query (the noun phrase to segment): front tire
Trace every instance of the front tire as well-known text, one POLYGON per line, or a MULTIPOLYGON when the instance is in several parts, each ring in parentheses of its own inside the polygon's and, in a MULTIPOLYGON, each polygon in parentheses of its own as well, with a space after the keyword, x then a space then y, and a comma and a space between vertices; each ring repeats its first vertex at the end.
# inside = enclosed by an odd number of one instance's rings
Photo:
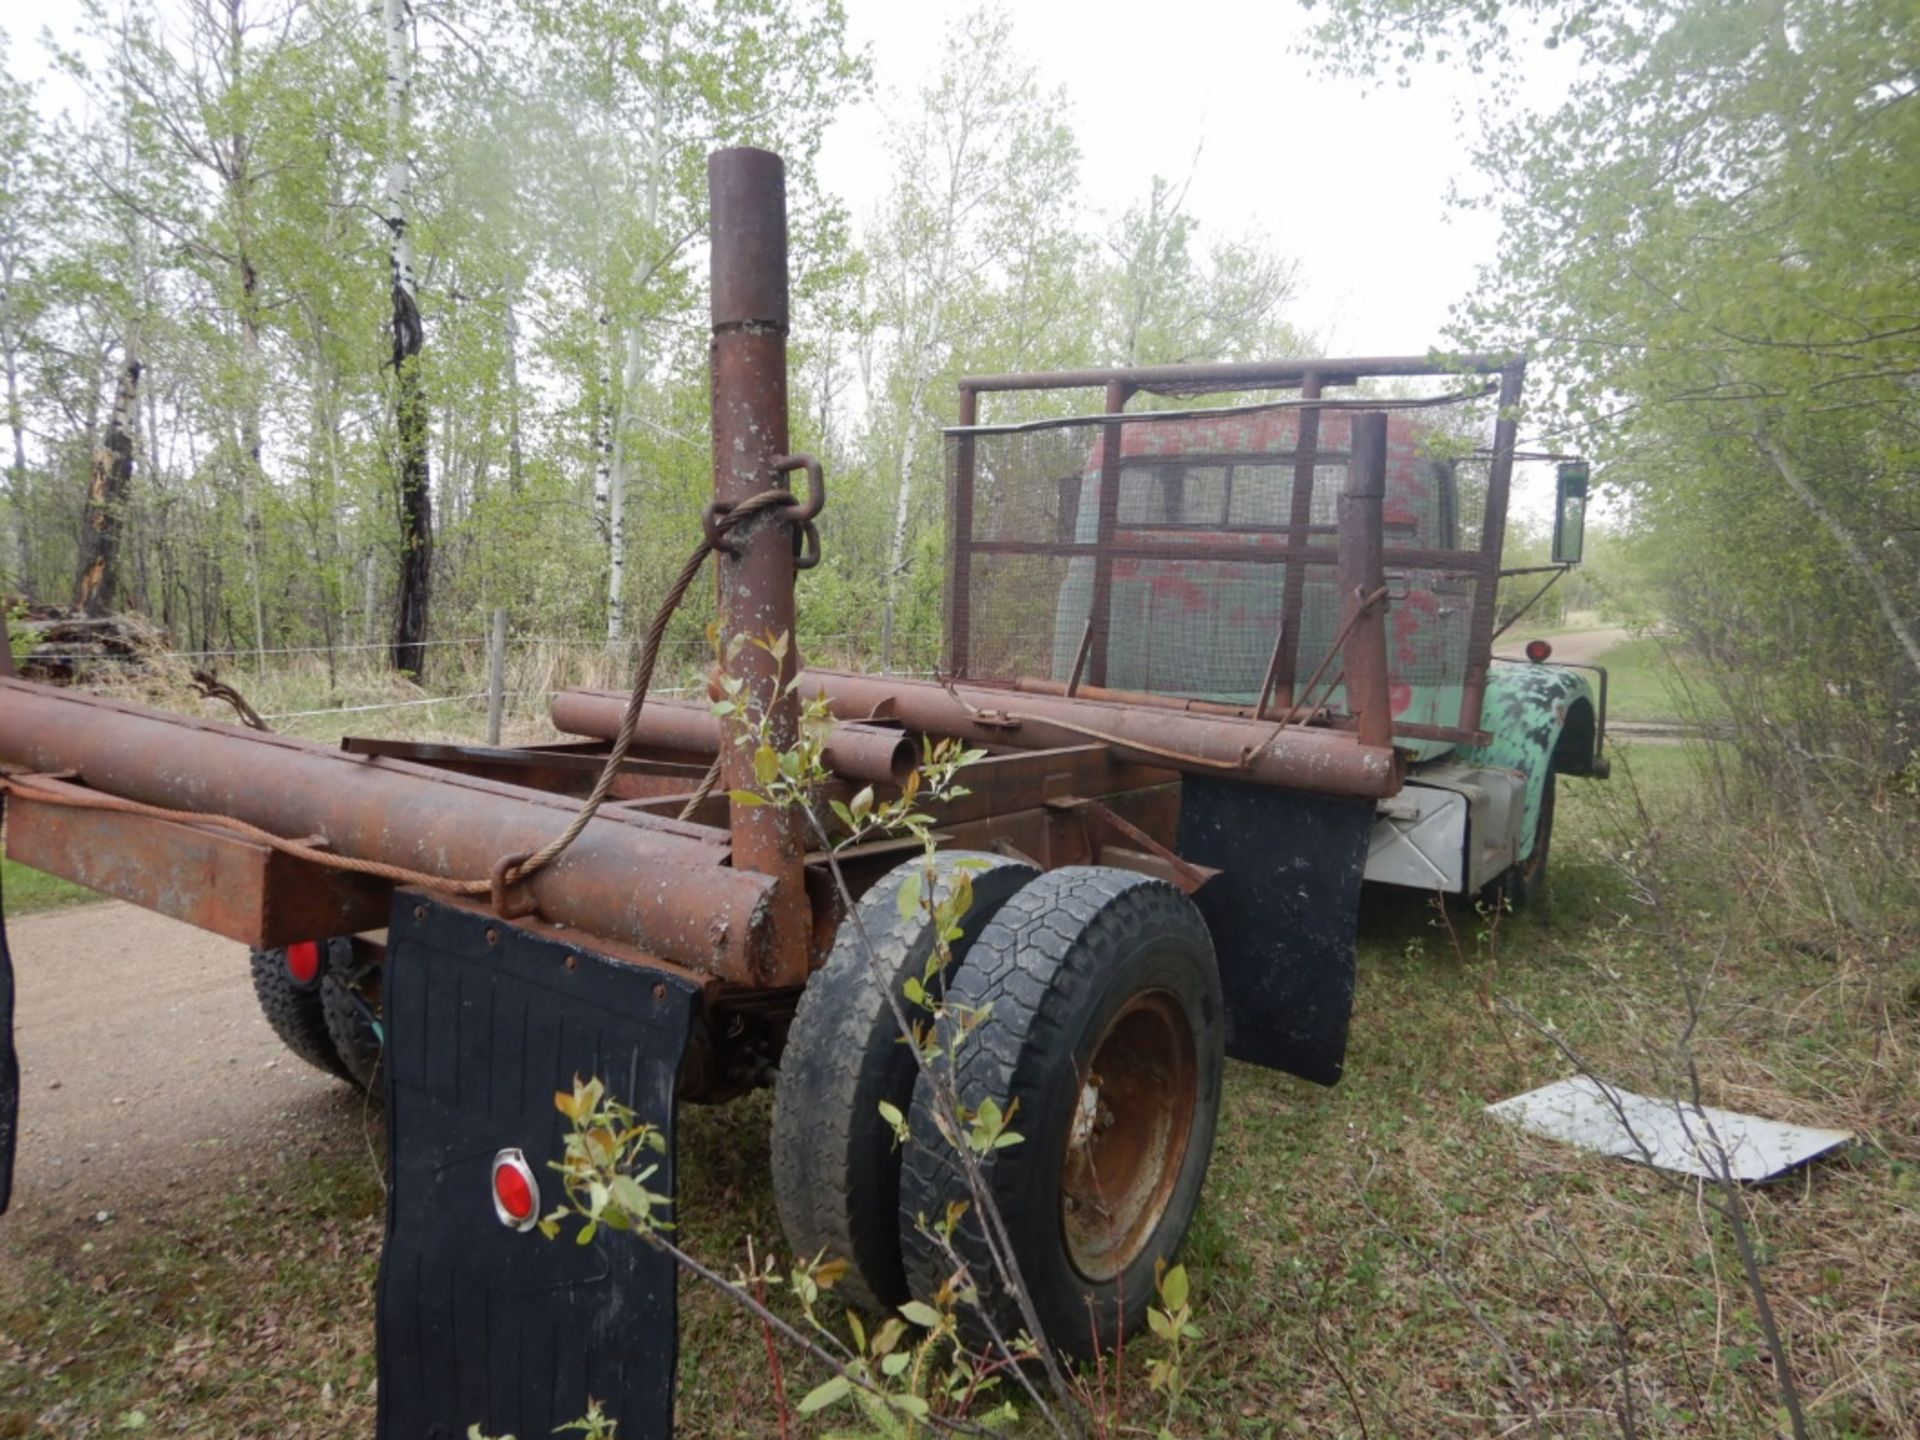
MULTIPOLYGON (((1175 1255, 1198 1205, 1216 1129, 1224 1067, 1223 1003, 1211 939, 1193 902, 1166 883, 1110 868, 1070 867, 1047 874, 1016 895, 979 937, 949 984, 950 1015, 988 1014, 952 1055, 951 1088, 969 1114, 990 1098, 1002 1108, 1021 1143, 990 1150, 978 1161, 1042 1331, 1055 1347, 1084 1358, 1141 1329, 1158 1265, 1175 1255)), ((971 1195, 958 1152, 940 1134, 934 1069, 916 1082, 899 1212, 900 1243, 914 1297, 932 1302, 956 1268, 930 1229, 971 1195)), ((950 1240, 998 1333, 1009 1338, 1029 1326, 1000 1279, 978 1216, 968 1209, 950 1240)), ((989 1333, 979 1317, 962 1309, 963 1335, 980 1347, 989 1333)))
POLYGON ((1492 910, 1518 912, 1543 906, 1547 897, 1549 857, 1554 823, 1557 775, 1549 771, 1543 790, 1532 850, 1528 857, 1503 871, 1483 888, 1480 899, 1492 910))

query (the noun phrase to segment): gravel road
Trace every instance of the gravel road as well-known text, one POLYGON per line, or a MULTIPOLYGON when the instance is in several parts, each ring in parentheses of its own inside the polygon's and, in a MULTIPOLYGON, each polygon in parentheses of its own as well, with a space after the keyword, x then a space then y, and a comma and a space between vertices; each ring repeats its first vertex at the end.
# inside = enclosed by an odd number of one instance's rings
POLYGON ((254 999, 245 947, 139 908, 108 901, 26 917, 7 925, 18 981, 16 1027, 22 1070, 21 1127, 13 1204, 0 1229, 10 1241, 41 1227, 92 1223, 99 1211, 172 1202, 191 1204, 197 1189, 343 1143, 378 1143, 378 1119, 362 1095, 291 1056, 269 1029, 254 999))

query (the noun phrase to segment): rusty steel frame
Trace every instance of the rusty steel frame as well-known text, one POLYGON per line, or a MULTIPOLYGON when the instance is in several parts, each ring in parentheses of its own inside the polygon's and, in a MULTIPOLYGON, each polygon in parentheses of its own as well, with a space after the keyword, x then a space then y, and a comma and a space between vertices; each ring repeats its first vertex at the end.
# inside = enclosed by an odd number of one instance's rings
POLYGON ((392 887, 372 877, 329 869, 220 829, 51 803, 43 795, 87 797, 86 788, 50 777, 35 776, 32 787, 12 793, 5 841, 9 859, 259 948, 379 928, 387 924, 392 887))
MULTIPOLYGON (((1017 692, 1105 701, 1111 703, 1275 723, 1278 717, 1254 704, 1238 704, 1167 695, 1083 686, 1070 692, 1065 682, 1029 677, 1022 677, 1011 681, 997 683, 1017 692)), ((1396 722, 1392 730, 1396 737, 1423 739, 1452 739, 1458 735, 1455 727, 1396 722)), ((1317 723, 1333 728, 1354 728, 1349 717, 1334 715, 1317 723)), ((1490 737, 1483 732, 1470 738, 1467 744, 1485 744, 1490 737)))
MULTIPOLYGON (((1396 735, 1475 743, 1481 720, 1497 603, 1498 582, 1526 362, 1524 357, 1470 353, 1443 364, 1424 356, 1355 357, 967 375, 958 380, 958 420, 949 488, 948 574, 944 645, 948 673, 971 679, 971 558, 981 554, 1094 556, 1096 576, 1090 617, 1096 638, 1087 668, 1089 688, 1104 688, 1107 617, 1099 569, 1121 559, 1286 564, 1280 632, 1266 676, 1278 714, 1294 701, 1299 637, 1296 620, 1304 595, 1305 565, 1340 565, 1345 533, 1336 547, 1300 542, 1310 531, 1314 457, 1321 406, 1301 406, 1288 541, 1275 547, 1116 541, 1113 528, 1101 528, 1097 542, 976 540, 972 535, 977 459, 973 430, 981 424, 981 396, 996 392, 1099 389, 1107 393, 1106 414, 1121 414, 1128 398, 1139 392, 1195 396, 1246 390, 1299 390, 1303 402, 1321 399, 1328 387, 1350 387, 1365 379, 1482 374, 1500 377, 1480 546, 1473 551, 1386 547, 1384 565, 1464 575, 1477 580, 1459 714, 1455 726, 1396 726, 1396 735)), ((1116 497, 1102 506, 1102 523, 1117 505, 1117 488, 1106 472, 1118 469, 1117 425, 1103 425, 1102 494, 1116 497)))
POLYGON ((1386 642, 1386 588, 1382 539, 1382 521, 1387 463, 1387 416, 1378 410, 1353 415, 1346 485, 1340 499, 1338 583, 1340 587, 1342 627, 1350 635, 1342 657, 1346 672, 1347 709, 1354 719, 1361 746, 1391 746, 1393 724, 1386 642))

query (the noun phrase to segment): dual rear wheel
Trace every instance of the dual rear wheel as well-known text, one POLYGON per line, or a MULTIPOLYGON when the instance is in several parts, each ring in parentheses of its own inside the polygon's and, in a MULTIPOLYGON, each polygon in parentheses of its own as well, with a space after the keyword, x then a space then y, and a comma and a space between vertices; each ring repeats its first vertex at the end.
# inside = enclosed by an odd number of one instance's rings
POLYGON ((934 1298, 964 1276, 981 1305, 959 1307, 964 1333, 977 1345, 994 1331, 1008 1338, 1037 1324, 1055 1346, 1083 1357, 1141 1328, 1159 1264, 1174 1255, 1192 1219, 1210 1158, 1225 1062, 1222 1001, 1211 941, 1193 903, 1166 883, 1126 871, 1075 866, 1041 875, 996 856, 939 855, 939 867, 974 866, 975 905, 954 945, 941 1023, 915 1004, 928 1059, 917 1059, 878 983, 897 988, 921 966, 893 968, 888 956, 932 952, 931 924, 922 911, 899 917, 900 871, 860 902, 873 959, 850 921, 802 1000, 776 1089, 773 1141, 776 1196, 791 1245, 803 1257, 824 1251, 850 1262, 848 1296, 876 1310, 934 1298), (966 1160, 957 1143, 990 1100, 1019 1139, 966 1160), (908 1140, 901 1146, 879 1100, 907 1118, 908 1140), (841 1081, 823 1086, 816 1057, 828 1054, 841 1081), (1032 1310, 1017 1302, 1007 1272, 1016 1271, 1032 1310), (959 1211, 960 1222, 943 1235, 942 1220, 959 1211))
POLYGON ((375 996, 370 996, 369 985, 377 985, 377 968, 358 963, 350 937, 335 938, 251 952, 251 971, 256 997, 271 1028, 288 1049, 310 1065, 367 1091, 376 1084, 382 1045, 375 996))

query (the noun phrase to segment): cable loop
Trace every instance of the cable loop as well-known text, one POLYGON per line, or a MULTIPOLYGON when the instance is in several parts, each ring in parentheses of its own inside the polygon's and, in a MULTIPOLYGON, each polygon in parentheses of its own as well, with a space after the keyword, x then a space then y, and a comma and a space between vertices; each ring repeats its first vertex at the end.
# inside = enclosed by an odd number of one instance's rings
POLYGON ((812 455, 797 453, 773 458, 769 469, 776 478, 804 469, 810 485, 807 497, 803 502, 788 490, 775 487, 739 502, 710 501, 702 512, 702 524, 708 545, 715 550, 737 558, 741 551, 727 533, 763 511, 776 510, 796 529, 796 569, 811 569, 820 562, 819 536, 812 523, 824 508, 826 497, 823 467, 812 455))

